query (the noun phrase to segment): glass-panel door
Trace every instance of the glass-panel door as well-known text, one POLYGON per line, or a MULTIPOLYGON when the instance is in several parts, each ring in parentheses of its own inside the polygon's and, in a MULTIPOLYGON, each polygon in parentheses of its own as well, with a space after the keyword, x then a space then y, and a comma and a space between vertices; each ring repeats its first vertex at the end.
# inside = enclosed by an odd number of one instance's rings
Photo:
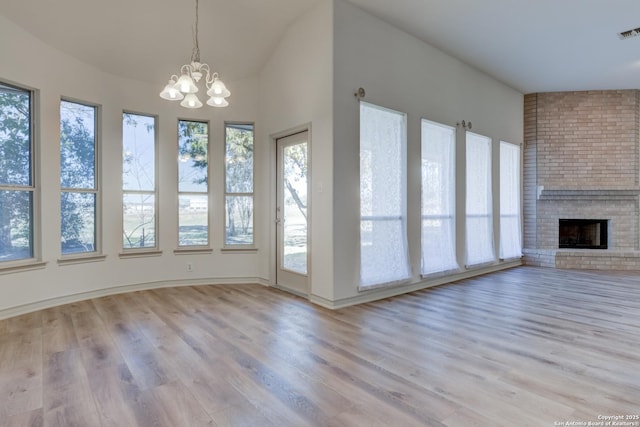
POLYGON ((277 139, 278 163, 277 202, 276 220, 277 228, 277 284, 296 293, 307 295, 308 291, 308 164, 308 131, 277 139))

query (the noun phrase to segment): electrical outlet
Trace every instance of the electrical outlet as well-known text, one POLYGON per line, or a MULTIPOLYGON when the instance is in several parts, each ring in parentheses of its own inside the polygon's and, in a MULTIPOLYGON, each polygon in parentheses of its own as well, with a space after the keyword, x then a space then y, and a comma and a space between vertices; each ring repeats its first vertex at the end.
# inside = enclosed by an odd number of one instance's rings
POLYGON ((188 272, 192 272, 194 270, 194 266, 192 262, 188 262, 187 265, 187 270, 188 272))

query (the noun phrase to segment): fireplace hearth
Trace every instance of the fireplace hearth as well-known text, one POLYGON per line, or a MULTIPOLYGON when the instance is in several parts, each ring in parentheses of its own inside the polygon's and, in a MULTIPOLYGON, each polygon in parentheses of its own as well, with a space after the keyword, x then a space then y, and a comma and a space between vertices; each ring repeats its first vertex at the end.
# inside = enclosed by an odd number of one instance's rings
POLYGON ((559 248, 594 249, 608 249, 608 220, 598 219, 559 219, 559 248))

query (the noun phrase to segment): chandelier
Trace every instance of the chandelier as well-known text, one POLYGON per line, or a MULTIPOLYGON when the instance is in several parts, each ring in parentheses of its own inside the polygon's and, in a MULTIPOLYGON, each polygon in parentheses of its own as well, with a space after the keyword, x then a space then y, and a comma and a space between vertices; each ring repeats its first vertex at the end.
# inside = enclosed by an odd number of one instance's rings
POLYGON ((172 101, 183 101, 179 104, 186 108, 194 109, 202 107, 203 104, 196 94, 199 90, 197 84, 202 79, 207 89, 206 93, 209 98, 206 102, 209 105, 215 107, 227 107, 229 104, 226 98, 230 96, 230 92, 220 78, 217 72, 211 72, 208 64, 200 62, 200 53, 198 39, 198 0, 196 0, 196 14, 194 36, 194 46, 192 52, 190 64, 186 64, 181 67, 181 76, 172 75, 169 81, 160 94, 161 98, 172 101))

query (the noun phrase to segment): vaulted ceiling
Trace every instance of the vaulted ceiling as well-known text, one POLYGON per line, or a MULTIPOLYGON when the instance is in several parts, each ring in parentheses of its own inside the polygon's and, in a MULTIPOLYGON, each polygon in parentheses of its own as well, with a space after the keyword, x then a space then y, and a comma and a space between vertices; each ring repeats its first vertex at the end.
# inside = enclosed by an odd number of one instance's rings
MULTIPOLYGON (((640 88, 640 36, 621 41, 616 33, 640 27, 640 2, 632 0, 350 0, 348 1, 525 93, 564 90, 640 88)), ((0 13, 50 45, 108 72, 130 78, 161 84, 191 57, 195 1, 181 0, 1 0, 0 13)), ((200 48, 203 62, 207 62, 227 80, 236 80, 256 75, 272 52, 286 28, 319 0, 200 0, 200 48)))

